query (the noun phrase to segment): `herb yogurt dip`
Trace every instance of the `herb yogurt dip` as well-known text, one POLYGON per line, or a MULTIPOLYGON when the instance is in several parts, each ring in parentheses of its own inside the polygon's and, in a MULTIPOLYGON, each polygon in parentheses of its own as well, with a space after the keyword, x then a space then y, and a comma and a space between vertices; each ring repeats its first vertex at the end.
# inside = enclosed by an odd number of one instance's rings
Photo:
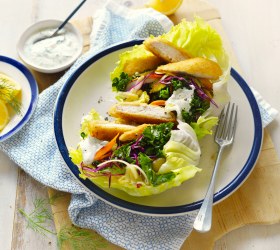
POLYGON ((51 28, 48 28, 34 34, 28 38, 23 48, 23 51, 26 57, 36 65, 48 69, 56 68, 63 65, 70 63, 73 57, 78 51, 80 49, 80 45, 79 40, 75 34, 67 29, 63 29, 59 31, 58 35, 50 38, 47 38, 37 42, 33 42, 39 38, 46 37, 52 35, 55 29, 51 28))

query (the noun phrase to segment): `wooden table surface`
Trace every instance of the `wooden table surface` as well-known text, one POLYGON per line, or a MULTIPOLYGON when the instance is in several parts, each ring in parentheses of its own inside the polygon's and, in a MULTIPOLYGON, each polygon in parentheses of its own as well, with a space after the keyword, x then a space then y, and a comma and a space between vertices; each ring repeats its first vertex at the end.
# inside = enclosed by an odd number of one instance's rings
MULTIPOLYGON (((245 78, 249 84, 259 91, 265 99, 269 101, 272 106, 280 111, 279 92, 280 76, 277 63, 280 53, 280 18, 279 14, 280 4, 278 0, 263 1, 259 0, 231 0, 227 1, 219 0, 208 0, 220 10, 225 30, 234 49, 245 78)), ((25 208, 28 212, 32 207, 32 202, 35 197, 47 197, 47 189, 42 185, 20 171, 16 165, 0 152, 0 196, 1 200, 0 209, 0 249, 6 250, 11 249, 57 249, 56 236, 45 237, 26 228, 26 222, 18 212, 18 208, 25 208), (20 199, 16 200, 17 185, 25 192, 20 199)), ((37 21, 45 19, 64 19, 71 10, 77 5, 79 1, 62 0, 58 1, 28 0, 23 1, 17 0, 0 0, 0 4, 2 11, 0 18, 0 54, 18 59, 16 52, 16 44, 20 35, 28 26, 37 21)), ((280 241, 280 223, 266 226, 252 225, 241 228, 230 233, 219 240, 215 245, 215 249, 252 249, 256 250, 265 249, 279 249, 280 241)), ((280 129, 279 124, 280 116, 275 121, 267 127, 274 143, 276 150, 280 156, 280 129)), ((92 15, 102 4, 103 0, 95 1, 87 1, 74 18, 92 15)), ((130 3, 123 0, 122 2, 130 3)))

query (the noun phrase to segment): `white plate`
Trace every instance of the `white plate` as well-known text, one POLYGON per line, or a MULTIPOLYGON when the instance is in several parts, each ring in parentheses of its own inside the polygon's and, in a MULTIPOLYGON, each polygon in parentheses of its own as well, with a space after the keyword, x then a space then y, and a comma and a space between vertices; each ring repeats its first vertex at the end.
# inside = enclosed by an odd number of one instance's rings
POLYGON ((37 102, 38 94, 38 87, 36 82, 33 76, 29 70, 25 66, 19 62, 11 58, 3 56, 0 56, 0 73, 4 73, 6 75, 10 77, 20 84, 22 89, 21 104, 21 114, 12 116, 11 119, 7 125, 0 133, 0 142, 5 140, 14 134, 22 128, 27 122, 30 118, 35 108, 37 102))
MULTIPOLYGON (((100 188, 88 180, 84 180, 80 178, 78 169, 71 161, 68 155, 68 147, 75 147, 79 141, 80 118, 94 107, 103 117, 107 117, 107 112, 110 106, 115 103, 114 94, 111 90, 110 72, 114 69, 115 64, 118 60, 118 55, 133 45, 141 43, 141 41, 131 41, 111 47, 92 57, 77 69, 68 80, 63 87, 58 97, 55 110, 54 119, 55 134, 58 146, 63 158, 71 171, 84 186, 105 201, 122 209, 137 213, 149 215, 180 215, 197 209, 200 207, 208 186, 214 164, 215 156, 217 152, 217 147, 213 141, 213 137, 208 136, 201 142, 202 156, 199 166, 203 171, 199 173, 192 179, 183 183, 180 187, 176 187, 163 193, 157 195, 146 197, 134 197, 118 190, 100 188)), ((237 189, 246 179, 252 170, 257 160, 262 145, 263 132, 260 113, 255 99, 250 89, 246 83, 236 71, 232 68, 228 86, 233 102, 237 103, 239 107, 238 123, 234 145, 225 150, 217 177, 214 201, 219 202, 237 189)))

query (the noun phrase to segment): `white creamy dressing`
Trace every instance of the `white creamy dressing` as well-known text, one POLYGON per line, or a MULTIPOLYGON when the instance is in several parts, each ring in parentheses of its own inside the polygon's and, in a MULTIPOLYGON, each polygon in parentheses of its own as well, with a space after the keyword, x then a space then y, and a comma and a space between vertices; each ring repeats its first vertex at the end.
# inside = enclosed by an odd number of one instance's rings
POLYGON ((187 113, 190 109, 190 103, 193 97, 195 87, 191 86, 191 89, 181 88, 174 91, 170 97, 166 102, 165 110, 168 112, 175 111, 177 112, 177 118, 178 120, 182 120, 182 113, 181 115, 182 110, 185 110, 187 113))
POLYGON ((57 36, 50 38, 45 39, 34 43, 37 39, 43 37, 51 35, 56 29, 49 28, 41 31, 32 35, 26 42, 24 46, 24 52, 28 59, 38 66, 43 67, 49 69, 55 68, 65 64, 69 63, 75 54, 79 49, 79 41, 75 34, 65 29, 60 30, 57 36))
POLYGON ((88 137, 80 142, 79 145, 82 151, 83 161, 84 164, 86 165, 90 165, 93 161, 95 155, 97 151, 108 143, 107 141, 103 141, 93 137, 89 136, 88 137))
POLYGON ((178 130, 171 130, 171 136, 169 140, 164 147, 164 151, 166 154, 166 162, 161 165, 158 171, 158 173, 162 174, 188 165, 192 165, 196 166, 199 163, 201 152, 200 146, 198 142, 197 137, 194 131, 190 125, 184 122, 179 121, 178 127, 177 125, 178 130), (183 143, 184 147, 181 147, 183 143))
POLYGON ((171 133, 170 141, 174 141, 179 142, 183 144, 188 147, 199 155, 200 155, 201 152, 197 137, 192 127, 187 123, 179 121, 178 128, 178 130, 172 130, 171 133))

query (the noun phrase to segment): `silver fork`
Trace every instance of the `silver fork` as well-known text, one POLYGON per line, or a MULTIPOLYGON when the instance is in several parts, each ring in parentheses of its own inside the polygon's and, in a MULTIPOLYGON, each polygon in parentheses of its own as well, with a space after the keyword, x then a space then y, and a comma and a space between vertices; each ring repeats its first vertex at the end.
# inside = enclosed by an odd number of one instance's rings
POLYGON ((223 110, 219 118, 219 122, 215 134, 215 142, 219 145, 218 153, 216 161, 210 182, 205 198, 195 220, 193 228, 200 232, 207 232, 211 229, 212 219, 213 195, 214 195, 215 181, 216 175, 219 165, 222 153, 225 147, 233 143, 235 133, 236 129, 237 121, 238 106, 234 104, 229 104, 223 110))

